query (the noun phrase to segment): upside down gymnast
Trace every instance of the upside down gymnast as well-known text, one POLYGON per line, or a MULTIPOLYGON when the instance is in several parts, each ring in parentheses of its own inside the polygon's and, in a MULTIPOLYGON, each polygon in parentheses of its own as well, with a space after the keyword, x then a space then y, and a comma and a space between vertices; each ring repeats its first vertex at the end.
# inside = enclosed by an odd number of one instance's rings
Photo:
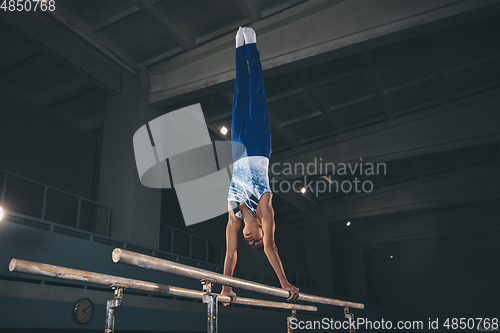
MULTIPOLYGON (((255 251, 264 251, 279 280, 282 288, 288 291, 290 295, 288 301, 295 302, 299 296, 298 288, 290 284, 286 278, 274 239, 275 225, 272 203, 272 194, 269 184, 268 169, 271 152, 271 136, 264 87, 264 81, 259 52, 256 45, 256 35, 253 29, 245 27, 240 27, 236 35, 236 79, 233 103, 231 137, 233 144, 233 173, 228 195, 228 221, 226 229, 226 252, 224 266, 224 274, 232 276, 235 268, 237 257, 238 234, 241 229, 245 240, 255 251)), ((233 303, 237 298, 231 287, 223 286, 221 294, 231 296, 233 303)))

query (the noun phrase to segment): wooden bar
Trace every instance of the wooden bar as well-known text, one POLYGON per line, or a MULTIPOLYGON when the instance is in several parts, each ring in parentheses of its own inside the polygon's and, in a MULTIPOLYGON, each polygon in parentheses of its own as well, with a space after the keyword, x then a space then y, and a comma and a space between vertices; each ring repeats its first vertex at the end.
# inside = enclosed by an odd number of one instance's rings
MULTIPOLYGON (((289 298, 289 292, 283 289, 278 288, 225 275, 173 262, 166 260, 145 255, 117 248, 113 251, 112 258, 115 263, 123 263, 149 269, 182 276, 200 280, 204 278, 209 278, 214 280, 219 284, 248 290, 286 298, 289 298)), ((333 299, 300 293, 298 300, 304 301, 338 306, 363 309, 365 304, 333 299)))
MULTIPOLYGON (((129 289, 133 289, 170 295, 198 299, 203 299, 203 292, 184 288, 176 287, 155 283, 120 277, 58 266, 16 259, 11 259, 8 269, 12 272, 18 272, 45 276, 63 279, 85 282, 108 286, 109 287, 116 284, 126 285, 129 289)), ((238 297, 235 304, 275 308, 288 309, 306 311, 317 311, 317 307, 295 304, 269 301, 238 297)), ((219 302, 229 303, 231 300, 230 296, 216 295, 219 302)))

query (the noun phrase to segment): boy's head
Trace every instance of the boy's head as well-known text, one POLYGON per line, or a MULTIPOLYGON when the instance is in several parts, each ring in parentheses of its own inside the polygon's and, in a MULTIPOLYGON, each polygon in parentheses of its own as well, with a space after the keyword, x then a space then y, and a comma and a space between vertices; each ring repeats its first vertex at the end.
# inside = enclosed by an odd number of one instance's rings
POLYGON ((243 232, 243 236, 247 244, 249 244, 256 252, 264 250, 263 243, 263 235, 262 225, 260 221, 254 216, 249 217, 245 218, 243 232))

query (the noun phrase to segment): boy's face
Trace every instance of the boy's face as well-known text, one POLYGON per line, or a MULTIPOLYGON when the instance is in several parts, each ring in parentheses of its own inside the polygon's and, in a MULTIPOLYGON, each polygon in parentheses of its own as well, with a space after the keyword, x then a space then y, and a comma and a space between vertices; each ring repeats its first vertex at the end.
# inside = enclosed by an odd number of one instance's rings
POLYGON ((246 242, 251 246, 254 248, 258 248, 262 246, 263 244, 263 240, 262 231, 259 236, 258 234, 254 237, 245 237, 246 242))
POLYGON ((243 234, 244 238, 247 243, 248 244, 254 248, 258 248, 262 246, 263 240, 263 232, 262 227, 260 222, 257 218, 252 216, 250 219, 252 219, 252 221, 246 221, 251 223, 245 223, 245 226, 243 230, 243 234))

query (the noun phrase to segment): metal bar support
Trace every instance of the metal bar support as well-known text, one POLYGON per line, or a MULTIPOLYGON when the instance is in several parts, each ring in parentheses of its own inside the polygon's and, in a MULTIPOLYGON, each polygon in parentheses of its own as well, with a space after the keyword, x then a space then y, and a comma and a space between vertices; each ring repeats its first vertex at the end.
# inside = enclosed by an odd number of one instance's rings
POLYGON ((349 310, 348 306, 344 306, 344 316, 349 319, 349 333, 355 333, 355 329, 353 325, 352 327, 352 323, 354 322, 354 314, 350 313, 349 310))
POLYGON ((105 333, 114 333, 115 315, 115 309, 121 307, 124 289, 128 288, 128 286, 124 284, 114 284, 110 286, 114 291, 114 300, 107 300, 106 306, 106 310, 105 333))
POLYGON ((203 303, 207 303, 207 333, 218 333, 218 307, 217 294, 212 294, 211 290, 213 285, 216 281, 214 279, 206 278, 202 278, 201 282, 203 286, 203 299, 202 297, 203 303))

